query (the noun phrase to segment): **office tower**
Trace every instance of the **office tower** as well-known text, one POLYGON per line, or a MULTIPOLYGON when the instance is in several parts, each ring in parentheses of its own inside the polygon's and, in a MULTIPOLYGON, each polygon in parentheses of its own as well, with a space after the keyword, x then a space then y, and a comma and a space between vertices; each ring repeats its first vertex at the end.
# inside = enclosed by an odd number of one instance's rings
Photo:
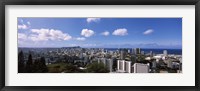
POLYGON ((125 61, 125 72, 127 73, 131 73, 131 61, 125 61))
POLYGON ((140 48, 136 48, 135 50, 135 54, 140 54, 141 52, 140 48))
POLYGON ((149 65, 148 64, 136 63, 134 65, 134 73, 149 73, 149 65))
POLYGON ((125 71, 124 67, 125 67, 124 63, 125 65, 125 60, 118 60, 117 63, 117 70, 120 71, 125 71))
POLYGON ((167 50, 164 50, 163 52, 164 56, 167 56, 167 50))
POLYGON ((125 51, 126 50, 122 49, 120 51, 120 59, 123 60, 125 59, 125 51))
POLYGON ((150 51, 150 57, 153 57, 153 53, 154 52, 150 51))
POLYGON ((119 60, 117 62, 117 68, 118 72, 125 73, 123 72, 127 73, 131 73, 131 61, 119 60))
POLYGON ((128 49, 128 53, 131 53, 131 51, 132 50, 128 49))
POLYGON ((109 71, 112 72, 113 62, 113 60, 111 59, 107 59, 106 61, 106 65, 109 71))
POLYGON ((133 47, 132 52, 132 54, 135 55, 136 53, 135 54, 135 49, 133 47))

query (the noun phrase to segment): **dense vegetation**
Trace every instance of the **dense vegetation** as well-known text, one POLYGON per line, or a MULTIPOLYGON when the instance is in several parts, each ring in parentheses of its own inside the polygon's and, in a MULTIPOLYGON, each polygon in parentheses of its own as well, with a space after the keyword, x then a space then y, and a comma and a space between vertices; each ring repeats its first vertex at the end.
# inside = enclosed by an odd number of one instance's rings
POLYGON ((71 63, 62 62, 58 62, 53 64, 50 64, 46 65, 45 58, 43 57, 33 60, 31 54, 29 54, 28 59, 26 62, 24 59, 24 55, 22 51, 20 51, 18 55, 18 72, 21 73, 105 73, 109 72, 109 71, 106 66, 102 63, 99 63, 95 62, 88 65, 83 69, 80 69, 78 66, 71 63))
POLYGON ((21 73, 44 73, 48 72, 48 69, 46 65, 45 64, 45 59, 46 58, 42 57, 39 59, 34 60, 34 61, 33 63, 32 56, 33 55, 29 54, 28 59, 27 63, 26 61, 25 63, 24 56, 24 55, 22 51, 21 50, 18 56, 18 72, 21 73))

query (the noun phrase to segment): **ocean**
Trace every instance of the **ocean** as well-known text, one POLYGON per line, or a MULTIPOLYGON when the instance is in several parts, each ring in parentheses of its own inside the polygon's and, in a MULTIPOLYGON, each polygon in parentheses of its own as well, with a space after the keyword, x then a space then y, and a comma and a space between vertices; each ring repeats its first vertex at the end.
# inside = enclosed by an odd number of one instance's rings
MULTIPOLYGON (((141 51, 144 51, 144 53, 150 53, 150 51, 151 51, 156 54, 163 54, 163 51, 166 50, 167 50, 167 53, 170 54, 182 55, 182 49, 142 49, 141 47, 141 51)), ((113 51, 120 50, 117 48, 104 48, 104 50, 113 51)), ((130 48, 125 48, 131 51, 129 52, 132 52, 132 49, 130 48)))

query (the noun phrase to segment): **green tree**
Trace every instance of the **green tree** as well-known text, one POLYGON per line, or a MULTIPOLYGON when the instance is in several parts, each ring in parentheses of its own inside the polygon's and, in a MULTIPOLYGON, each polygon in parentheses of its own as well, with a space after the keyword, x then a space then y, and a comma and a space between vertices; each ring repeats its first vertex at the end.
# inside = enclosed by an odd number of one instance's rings
POLYGON ((41 72, 48 72, 48 69, 46 65, 45 58, 43 57, 41 57, 40 62, 40 66, 41 72))
POLYGON ((42 57, 39 59, 35 60, 34 65, 34 72, 37 73, 44 73, 48 72, 48 69, 45 63, 45 59, 46 58, 42 57))
POLYGON ((24 71, 24 56, 23 51, 20 51, 18 54, 18 71, 19 73, 23 73, 24 71))
POLYGON ((84 72, 76 66, 75 66, 71 64, 67 64, 65 67, 64 72, 67 73, 77 73, 84 72))
POLYGON ((34 60, 33 67, 33 73, 37 73, 39 69, 39 59, 35 59, 37 60, 34 60))
POLYGON ((27 69, 25 69, 27 73, 32 73, 33 71, 32 56, 33 55, 29 54, 28 59, 28 60, 25 67, 27 69))
POLYGON ((108 73, 109 72, 108 68, 104 65, 104 63, 99 62, 101 63, 95 62, 94 63, 87 65, 87 72, 92 73, 108 73))

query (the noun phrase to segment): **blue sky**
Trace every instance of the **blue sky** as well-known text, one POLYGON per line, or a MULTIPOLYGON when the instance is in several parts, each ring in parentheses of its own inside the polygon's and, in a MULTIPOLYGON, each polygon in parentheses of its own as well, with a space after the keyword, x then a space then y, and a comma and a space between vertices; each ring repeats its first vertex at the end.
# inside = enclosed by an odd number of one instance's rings
POLYGON ((167 48, 182 49, 182 18, 18 18, 18 46, 21 47, 63 47, 76 46, 96 48, 132 48, 136 47, 145 48, 167 48))

